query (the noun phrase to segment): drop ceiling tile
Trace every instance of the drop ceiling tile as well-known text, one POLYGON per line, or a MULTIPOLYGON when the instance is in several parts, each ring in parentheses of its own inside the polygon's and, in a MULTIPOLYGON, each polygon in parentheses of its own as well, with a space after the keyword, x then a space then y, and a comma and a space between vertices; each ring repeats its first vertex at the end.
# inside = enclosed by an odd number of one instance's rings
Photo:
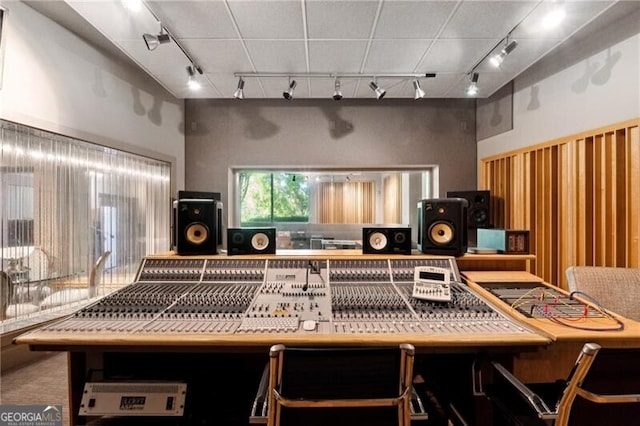
POLYGON ((181 40, 182 45, 206 72, 219 73, 224 71, 232 74, 236 72, 252 72, 253 70, 250 62, 239 40, 194 39, 181 40))
POLYGON ((229 0, 228 3, 234 18, 240 31, 241 37, 248 39, 304 39, 304 34, 302 20, 302 1, 279 1, 275 0, 263 1, 229 0))
MULTIPOLYGON (((80 1, 66 0, 67 4, 170 91, 180 97, 231 97, 237 83, 234 72, 311 73, 355 73, 376 74, 436 72, 437 79, 421 80, 428 97, 461 97, 468 78, 466 74, 493 46, 501 47, 501 39, 528 13, 532 11, 510 37, 520 43, 498 70, 480 63, 481 96, 487 96, 529 67, 597 16, 611 4, 622 17, 628 2, 596 0, 591 1, 473 0, 456 1, 342 0, 154 0, 148 4, 191 55, 203 68, 210 83, 196 96, 186 91, 186 68, 188 61, 175 43, 160 46, 152 52, 147 50, 142 39, 142 33, 158 34, 161 26, 147 8, 133 14, 124 8, 121 0, 80 1), (550 32, 539 32, 539 22, 548 11, 559 6, 565 7, 567 14, 562 26, 550 32), (305 43, 305 23, 309 40, 305 43)), ((285 78, 246 79, 245 91, 248 97, 281 97, 289 79, 285 78)), ((325 98, 333 94, 333 80, 329 79, 300 79, 295 97, 325 98)), ((367 79, 342 81, 345 98, 373 98, 367 79)), ((400 81, 383 81, 390 97, 412 98, 414 92, 410 80, 400 81)))
POLYGON ((461 3, 454 15, 441 34, 442 38, 502 38, 511 30, 535 7, 538 2, 528 1, 466 1, 461 3))
POLYGON ((366 73, 412 73, 418 64, 418 61, 431 43, 431 40, 375 40, 372 42, 367 61, 364 68, 366 73))
POLYGON ((315 72, 326 73, 355 73, 359 72, 366 50, 367 41, 309 41, 309 48, 310 68, 315 72))
POLYGON ((370 35, 379 2, 369 1, 307 1, 306 6, 308 37, 311 39, 368 39, 370 35))
POLYGON ((468 72, 500 39, 480 39, 464 40, 448 39, 448 40, 436 40, 433 45, 417 69, 422 72, 468 72))
POLYGON ((238 37, 224 2, 220 1, 151 1, 149 6, 168 29, 178 38, 236 38, 238 37))
POLYGON ((259 72, 282 72, 286 73, 291 72, 307 72, 305 45, 303 41, 287 41, 281 40, 277 41, 249 40, 246 43, 247 49, 254 64, 259 72))
MULTIPOLYGON (((440 98, 447 97, 451 90, 451 87, 455 85, 464 74, 458 73, 448 73, 444 72, 442 73, 438 73, 435 78, 421 79, 420 81, 422 89, 425 90, 427 98, 440 98)), ((412 84, 409 89, 408 96, 413 96, 414 90, 412 84)), ((456 97, 462 97, 458 93, 456 97)))
POLYGON ((426 39, 435 38, 457 4, 453 1, 386 1, 383 5, 375 33, 375 38, 381 39, 414 38, 419 38, 426 39))
POLYGON ((571 1, 569 2, 547 2, 543 3, 529 16, 522 23, 513 33, 513 37, 524 38, 564 38, 569 36, 596 16, 612 4, 612 1, 571 1), (545 19, 552 11, 564 11, 566 15, 558 27, 550 28, 545 25, 545 19))
MULTIPOLYGON (((476 68, 478 72, 501 72, 509 74, 519 74, 535 62, 541 55, 545 54, 558 44, 559 40, 551 39, 520 39, 517 46, 504 60, 498 70, 486 60, 476 68)), ((502 47, 498 47, 489 57, 499 52, 502 47)))

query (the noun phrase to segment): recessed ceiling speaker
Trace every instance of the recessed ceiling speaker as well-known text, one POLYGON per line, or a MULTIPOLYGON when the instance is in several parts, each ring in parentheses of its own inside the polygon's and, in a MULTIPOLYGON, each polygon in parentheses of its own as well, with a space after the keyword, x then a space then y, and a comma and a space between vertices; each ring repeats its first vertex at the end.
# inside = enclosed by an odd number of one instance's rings
POLYGON ((230 255, 261 254, 276 254, 276 228, 229 228, 227 231, 227 245, 228 243, 227 254, 230 255))
POLYGON ((468 247, 467 236, 467 220, 468 200, 461 198, 445 198, 443 199, 427 199, 419 201, 417 205, 418 220, 418 248, 422 253, 455 256, 459 256, 465 253, 468 247))
POLYGON ((211 199, 182 199, 175 202, 176 229, 175 235, 176 239, 176 253, 182 255, 205 254, 217 254, 220 238, 219 219, 222 213, 221 202, 211 199))
POLYGON ((468 204, 468 220, 467 224, 469 229, 482 228, 487 228, 491 227, 490 207, 491 201, 490 190, 477 190, 473 191, 455 191, 447 192, 447 198, 462 198, 467 200, 468 204))
POLYGON ((365 227, 363 230, 362 242, 363 240, 363 254, 400 254, 411 255, 411 229, 407 227, 365 227))

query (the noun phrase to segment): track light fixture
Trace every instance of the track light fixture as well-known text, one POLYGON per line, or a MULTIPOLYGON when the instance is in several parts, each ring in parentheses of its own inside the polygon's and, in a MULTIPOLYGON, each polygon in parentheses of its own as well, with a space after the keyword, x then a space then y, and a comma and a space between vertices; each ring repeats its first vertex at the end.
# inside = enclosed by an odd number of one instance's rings
POLYGON ((333 100, 338 101, 342 100, 343 96, 342 92, 341 91, 341 87, 340 80, 336 77, 334 84, 334 90, 333 97, 332 95, 333 100))
POLYGON ((200 90, 201 86, 200 82, 197 80, 196 75, 196 70, 198 70, 202 75, 202 73, 198 68, 197 66, 190 65, 186 67, 186 68, 188 75, 188 86, 190 90, 195 91, 200 90))
POLYGON ((373 80, 369 83, 369 87, 375 92, 377 100, 378 99, 382 99, 386 94, 386 90, 385 90, 377 85, 377 83, 373 80))
POLYGON ((288 100, 294 99, 293 98, 293 93, 297 83, 295 80, 291 80, 289 84, 288 88, 289 89, 284 92, 283 93, 283 97, 288 100))
POLYGON ((477 72, 473 72, 470 79, 470 83, 465 90, 465 94, 468 96, 475 96, 478 94, 479 90, 477 84, 477 80, 478 82, 479 75, 477 72))
POLYGON ((426 93, 420 86, 418 79, 414 79, 413 84, 415 92, 414 97, 415 100, 423 99, 426 94, 426 93))
MULTIPOLYGON (((341 89, 341 81, 345 79, 356 79, 354 80, 373 79, 369 82, 369 86, 375 93, 377 99, 382 99, 386 94, 386 90, 378 86, 377 82, 377 78, 408 80, 414 80, 415 98, 420 99, 426 95, 425 91, 420 87, 419 79, 426 78, 436 78, 436 73, 422 73, 400 74, 402 73, 375 75, 370 74, 352 73, 289 73, 265 72, 261 73, 253 72, 237 72, 233 75, 243 81, 246 78, 289 78, 289 84, 288 89, 282 93, 283 97, 288 100, 293 99, 293 93, 297 83, 293 78, 297 77, 307 79, 332 79, 334 82, 334 91, 332 96, 332 100, 339 101, 343 99, 343 93, 341 89)), ((240 89, 240 80, 238 84, 238 89, 240 89)), ((237 89, 234 95, 239 93, 237 89)))
POLYGON ((146 46, 149 51, 153 51, 161 44, 170 43, 170 36, 165 30, 161 23, 160 25, 160 33, 157 35, 148 34, 148 33, 143 34, 143 39, 145 42, 146 46))
MULTIPOLYGON (((146 10, 157 23, 160 27, 160 33, 156 35, 145 33, 143 36, 147 49, 151 51, 157 48, 160 44, 164 44, 173 41, 173 45, 177 46, 190 64, 187 68, 188 78, 188 85, 191 90, 200 90, 201 84, 196 77, 196 73, 203 75, 203 70, 189 53, 174 36, 170 29, 163 25, 157 14, 153 10, 147 1, 141 0, 126 0, 128 4, 135 3, 140 5, 142 9, 146 10)), ((208 77, 204 76, 204 80, 208 81, 208 77)), ((127 5, 127 10, 130 10, 129 5, 127 5)))
POLYGON ((495 67, 499 67, 502 63, 507 55, 511 53, 518 45, 517 41, 513 40, 510 43, 507 38, 504 46, 501 51, 497 54, 491 57, 489 61, 495 67))
POLYGON ((242 77, 239 77, 237 88, 233 95, 235 99, 242 100, 244 99, 244 91, 243 93, 244 85, 244 81, 242 77))

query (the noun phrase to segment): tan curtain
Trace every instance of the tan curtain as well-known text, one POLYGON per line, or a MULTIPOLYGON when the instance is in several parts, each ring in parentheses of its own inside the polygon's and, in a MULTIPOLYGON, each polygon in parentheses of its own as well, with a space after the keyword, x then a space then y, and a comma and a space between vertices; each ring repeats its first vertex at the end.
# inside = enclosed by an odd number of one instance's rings
POLYGON ((319 189, 317 193, 318 219, 318 223, 337 224, 346 224, 373 223, 375 216, 375 182, 324 182, 319 184, 319 189))

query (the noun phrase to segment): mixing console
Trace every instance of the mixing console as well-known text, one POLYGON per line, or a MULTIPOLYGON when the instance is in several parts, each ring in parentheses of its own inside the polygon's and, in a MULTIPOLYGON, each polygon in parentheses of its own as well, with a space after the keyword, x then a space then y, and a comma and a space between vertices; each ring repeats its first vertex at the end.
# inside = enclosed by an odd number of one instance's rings
POLYGON ((174 333, 186 334, 201 333, 227 334, 278 333, 317 334, 463 334, 528 333, 530 332, 500 313, 462 284, 454 257, 435 257, 414 259, 358 258, 341 259, 295 258, 246 259, 240 258, 144 258, 136 282, 83 309, 64 321, 45 327, 42 331, 84 331, 89 332, 151 334, 174 333), (446 269, 450 273, 452 298, 447 302, 422 300, 412 297, 415 267, 434 267, 446 269))

